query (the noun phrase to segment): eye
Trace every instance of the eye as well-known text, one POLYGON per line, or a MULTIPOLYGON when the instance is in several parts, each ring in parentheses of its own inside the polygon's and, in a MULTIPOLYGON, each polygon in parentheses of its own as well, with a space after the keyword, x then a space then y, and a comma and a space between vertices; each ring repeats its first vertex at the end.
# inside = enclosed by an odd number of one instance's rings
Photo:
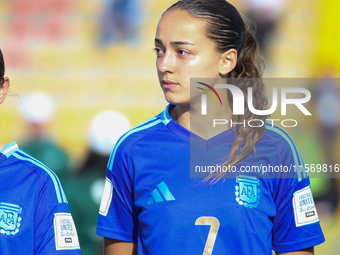
POLYGON ((164 53, 164 52, 161 48, 157 47, 155 47, 154 50, 155 51, 157 56, 159 57, 163 55, 164 53))
POLYGON ((190 54, 188 51, 184 50, 178 50, 178 54, 181 56, 186 56, 190 54))

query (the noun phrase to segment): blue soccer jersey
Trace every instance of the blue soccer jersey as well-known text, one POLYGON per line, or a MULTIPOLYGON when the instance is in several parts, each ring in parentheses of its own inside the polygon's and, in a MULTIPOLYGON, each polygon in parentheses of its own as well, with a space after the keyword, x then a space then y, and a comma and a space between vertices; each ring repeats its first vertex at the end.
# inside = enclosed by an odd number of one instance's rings
POLYGON ((41 163, 28 155, 19 149, 17 144, 14 142, 7 145, 0 153, 0 254, 66 254, 81 254, 79 243, 76 231, 66 198, 59 180, 53 172, 41 163))
MULTIPOLYGON (((106 182, 98 219, 97 234, 108 238, 138 243, 138 254, 245 254, 261 254, 272 255, 272 249, 278 252, 286 252, 300 250, 320 244, 324 239, 311 193, 309 179, 305 172, 294 173, 296 179, 289 175, 284 178, 261 178, 260 174, 243 171, 241 167, 280 166, 287 168, 302 165, 303 161, 290 136, 282 129, 268 125, 265 136, 256 145, 256 153, 249 155, 243 163, 237 166, 237 172, 234 177, 225 178, 212 185, 202 184, 202 179, 190 178, 190 132, 171 119, 168 106, 164 112, 134 128, 121 137, 114 149, 108 164, 106 182)), ((208 155, 214 155, 220 152, 230 151, 235 135, 232 130, 228 130, 207 141, 196 137, 195 149, 204 151, 208 155)))

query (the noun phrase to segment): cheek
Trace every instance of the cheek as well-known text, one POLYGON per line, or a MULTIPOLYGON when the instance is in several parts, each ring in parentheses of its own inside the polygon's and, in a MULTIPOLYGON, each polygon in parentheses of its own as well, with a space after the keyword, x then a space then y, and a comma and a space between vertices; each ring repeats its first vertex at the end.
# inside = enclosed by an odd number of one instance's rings
POLYGON ((161 62, 160 63, 160 59, 156 59, 156 68, 158 73, 159 71, 159 66, 161 62))
POLYGON ((190 68, 191 78, 214 78, 219 77, 218 62, 217 64, 216 59, 203 58, 187 68, 190 68))
POLYGON ((202 65, 202 69, 201 70, 202 74, 204 74, 206 78, 215 78, 219 77, 219 75, 218 64, 214 62, 210 62, 209 64, 208 62, 204 64, 206 65, 202 65))

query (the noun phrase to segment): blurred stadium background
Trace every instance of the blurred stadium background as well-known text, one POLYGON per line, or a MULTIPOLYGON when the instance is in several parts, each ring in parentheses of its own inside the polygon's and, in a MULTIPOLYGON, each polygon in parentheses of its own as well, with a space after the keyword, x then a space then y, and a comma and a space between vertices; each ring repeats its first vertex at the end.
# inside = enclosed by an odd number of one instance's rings
MULTIPOLYGON (((110 109, 119 111, 126 115, 134 126, 163 110, 166 104, 158 82, 155 66, 155 54, 152 50, 157 23, 162 12, 175 1, 171 0, 147 0, 131 1, 138 6, 131 17, 126 18, 134 27, 133 20, 134 16, 136 24, 132 33, 122 38, 105 34, 103 23, 107 1, 81 0, 0 0, 0 47, 4 55, 6 66, 6 74, 11 80, 11 95, 0 108, 0 140, 4 143, 24 139, 27 134, 27 127, 19 108, 23 96, 32 92, 43 92, 51 96, 56 106, 49 128, 50 133, 58 144, 66 151, 71 160, 72 169, 76 169, 85 156, 88 146, 88 132, 92 118, 101 111, 110 109)), ((328 74, 334 78, 340 77, 339 18, 340 0, 282 0, 275 25, 267 45, 265 77, 284 78, 321 78, 328 74)), ((321 215, 320 219, 327 241, 315 249, 317 254, 340 254, 340 213, 338 209, 334 213, 321 215)), ((301 132, 290 133, 296 140, 303 156, 307 157, 304 147, 308 142, 308 137, 299 142, 299 138, 309 130, 312 138, 317 136, 317 128, 309 120, 299 123, 301 132)), ((249 12, 249 0, 230 0, 242 13, 249 12)), ((339 136, 334 136, 334 152, 336 163, 340 163, 339 136)), ((316 142, 313 146, 320 146, 316 142)))

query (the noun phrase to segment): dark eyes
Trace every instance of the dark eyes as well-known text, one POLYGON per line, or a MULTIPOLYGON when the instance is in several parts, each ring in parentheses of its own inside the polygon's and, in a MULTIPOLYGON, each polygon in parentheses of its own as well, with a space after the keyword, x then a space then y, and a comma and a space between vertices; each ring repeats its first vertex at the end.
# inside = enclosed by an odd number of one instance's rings
POLYGON ((187 51, 183 50, 178 50, 178 54, 182 56, 188 55, 189 53, 187 51))
MULTIPOLYGON (((155 51, 157 56, 159 57, 163 55, 165 51, 162 49, 158 47, 155 47, 154 50, 155 51)), ((179 49, 178 51, 177 49, 177 54, 180 56, 186 56, 190 54, 188 51, 179 49)))
POLYGON ((158 56, 163 53, 163 50, 157 47, 153 49, 155 51, 157 56, 158 56))

